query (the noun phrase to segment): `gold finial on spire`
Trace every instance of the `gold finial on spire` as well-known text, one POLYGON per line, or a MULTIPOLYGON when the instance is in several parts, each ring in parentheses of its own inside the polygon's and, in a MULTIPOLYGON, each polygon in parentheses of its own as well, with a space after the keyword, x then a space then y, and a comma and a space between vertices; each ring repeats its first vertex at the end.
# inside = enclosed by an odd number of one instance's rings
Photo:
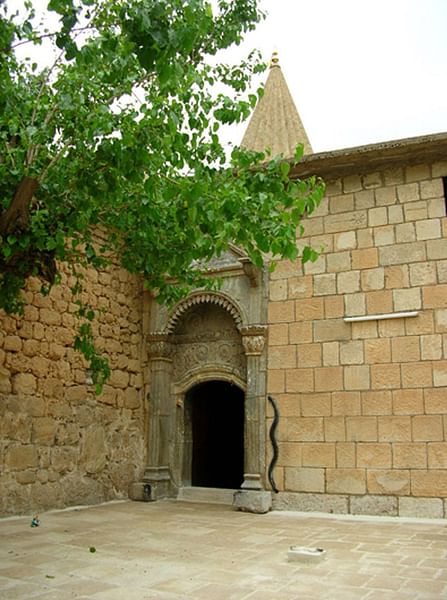
POLYGON ((271 60, 270 67, 271 68, 275 66, 279 66, 279 62, 278 53, 277 51, 274 51, 272 54, 271 60))

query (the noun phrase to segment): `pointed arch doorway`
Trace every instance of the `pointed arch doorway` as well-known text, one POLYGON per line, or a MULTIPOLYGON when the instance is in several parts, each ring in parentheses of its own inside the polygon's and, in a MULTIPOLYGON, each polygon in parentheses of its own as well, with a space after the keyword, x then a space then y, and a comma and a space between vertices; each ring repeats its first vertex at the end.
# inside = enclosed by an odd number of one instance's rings
POLYGON ((242 389, 228 381, 212 380, 197 384, 189 389, 185 397, 183 485, 190 486, 231 489, 240 489, 244 479, 244 429, 245 395, 242 389))

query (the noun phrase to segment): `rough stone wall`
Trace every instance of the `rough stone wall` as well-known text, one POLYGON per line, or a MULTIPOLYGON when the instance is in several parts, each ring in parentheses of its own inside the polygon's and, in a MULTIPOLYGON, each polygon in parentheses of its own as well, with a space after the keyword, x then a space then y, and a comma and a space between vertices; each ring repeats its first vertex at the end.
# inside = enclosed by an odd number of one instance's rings
POLYGON ((276 498, 276 507, 346 513, 389 514, 441 517, 446 515, 447 471, 447 221, 442 177, 447 175, 447 162, 346 177, 327 184, 327 198, 305 224, 308 243, 326 248, 314 264, 282 262, 271 276, 269 312, 268 390, 279 402, 281 417, 279 430, 280 452, 276 476, 281 492, 276 498), (418 317, 351 323, 344 322, 343 317, 418 310, 418 317))
POLYGON ((66 276, 63 284, 55 287, 47 297, 40 295, 40 282, 30 279, 26 294, 27 305, 23 319, 0 314, 0 514, 16 514, 86 503, 95 503, 127 495, 128 485, 141 475, 144 464, 144 405, 141 321, 141 285, 122 269, 112 268, 104 272, 87 271, 85 281, 85 298, 92 306, 103 309, 94 325, 97 344, 109 358, 112 375, 102 394, 96 397, 93 385, 89 385, 85 362, 72 346, 77 323, 74 314, 76 310, 66 276))

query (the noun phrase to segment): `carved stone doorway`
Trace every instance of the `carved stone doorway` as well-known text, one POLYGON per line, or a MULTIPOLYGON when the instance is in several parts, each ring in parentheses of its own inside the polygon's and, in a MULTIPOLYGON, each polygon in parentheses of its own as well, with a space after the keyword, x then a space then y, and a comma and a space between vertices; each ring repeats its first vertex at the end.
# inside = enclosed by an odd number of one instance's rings
POLYGON ((228 382, 214 380, 195 385, 186 394, 185 405, 184 461, 183 478, 184 485, 218 488, 239 489, 244 479, 244 392, 238 387, 228 382))

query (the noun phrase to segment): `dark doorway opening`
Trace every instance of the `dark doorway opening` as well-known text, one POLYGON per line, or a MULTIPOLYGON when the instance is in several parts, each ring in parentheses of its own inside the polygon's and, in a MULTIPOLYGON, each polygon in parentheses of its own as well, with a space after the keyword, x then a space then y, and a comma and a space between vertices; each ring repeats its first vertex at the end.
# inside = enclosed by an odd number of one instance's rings
POLYGON ((190 438, 191 442, 185 450, 188 455, 185 466, 190 472, 191 486, 238 489, 243 482, 244 468, 244 392, 236 386, 224 381, 210 381, 195 386, 186 394, 186 427, 191 434, 185 437, 190 438))

